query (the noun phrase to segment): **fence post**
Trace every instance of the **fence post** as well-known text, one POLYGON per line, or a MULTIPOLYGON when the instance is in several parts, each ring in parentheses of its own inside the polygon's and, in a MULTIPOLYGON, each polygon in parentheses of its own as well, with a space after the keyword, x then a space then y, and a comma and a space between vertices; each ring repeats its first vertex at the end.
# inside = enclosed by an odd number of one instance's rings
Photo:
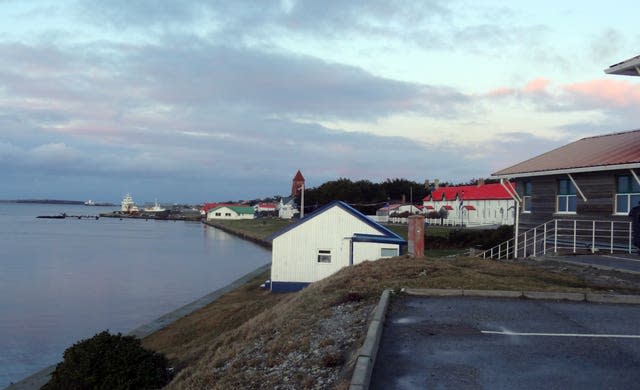
POLYGON ((501 260, 501 244, 499 244, 498 247, 498 260, 501 260))
POLYGON ((577 252, 576 251, 576 225, 577 223, 575 219, 573 222, 573 253, 577 252))
POLYGON ((493 259, 493 246, 490 250, 490 258, 493 259))
POLYGON ((632 227, 632 222, 629 222, 629 236, 628 249, 628 253, 631 254, 632 252, 632 239, 633 241, 632 232, 633 225, 632 227))
POLYGON ((554 220, 554 253, 557 253, 557 237, 558 231, 557 220, 554 220))
POLYGON ((614 235, 614 221, 611 221, 611 226, 610 243, 610 253, 613 253, 613 249, 614 235))
POLYGON ((508 261, 509 257, 509 239, 506 243, 506 258, 508 261))
POLYGON ((546 249, 547 231, 547 222, 545 222, 543 226, 543 255, 546 255, 546 249))
POLYGON ((537 237, 537 228, 534 228, 533 245, 533 257, 536 257, 537 237))
POLYGON ((527 257, 526 253, 527 239, 527 232, 524 233, 523 242, 523 258, 525 258, 527 257))
POLYGON ((596 222, 594 219, 592 222, 592 253, 595 253, 595 236, 596 222))

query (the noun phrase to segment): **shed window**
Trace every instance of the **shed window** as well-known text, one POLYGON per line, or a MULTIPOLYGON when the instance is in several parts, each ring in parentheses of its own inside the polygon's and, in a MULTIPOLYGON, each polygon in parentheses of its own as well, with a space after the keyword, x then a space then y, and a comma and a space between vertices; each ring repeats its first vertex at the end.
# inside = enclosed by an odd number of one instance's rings
POLYGON ((562 179, 558 181, 557 209, 557 212, 562 213, 575 213, 576 211, 577 202, 576 189, 572 182, 568 179, 562 179))
POLYGON ((635 179, 630 175, 622 175, 616 177, 616 214, 622 214, 627 215, 633 207, 640 205, 640 186, 635 179))
POLYGON ((331 250, 318 250, 317 261, 317 262, 322 263, 331 263, 331 250))
POLYGON ((394 257, 398 256, 398 248, 381 248, 381 257, 383 258, 394 257))
POLYGON ((531 200, 532 186, 531 181, 527 181, 523 182, 523 191, 522 212, 525 213, 530 213, 531 211, 531 200))

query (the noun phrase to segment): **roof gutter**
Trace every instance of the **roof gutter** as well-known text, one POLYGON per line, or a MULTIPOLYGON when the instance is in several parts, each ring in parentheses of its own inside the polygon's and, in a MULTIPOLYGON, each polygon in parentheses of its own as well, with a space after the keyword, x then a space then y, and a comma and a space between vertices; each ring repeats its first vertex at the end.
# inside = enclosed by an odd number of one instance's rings
POLYGON ((601 171, 635 169, 640 168, 640 163, 629 163, 627 164, 621 164, 597 166, 551 170, 527 172, 504 174, 492 174, 492 176, 503 179, 523 177, 529 177, 550 175, 554 175, 574 173, 592 172, 601 171))

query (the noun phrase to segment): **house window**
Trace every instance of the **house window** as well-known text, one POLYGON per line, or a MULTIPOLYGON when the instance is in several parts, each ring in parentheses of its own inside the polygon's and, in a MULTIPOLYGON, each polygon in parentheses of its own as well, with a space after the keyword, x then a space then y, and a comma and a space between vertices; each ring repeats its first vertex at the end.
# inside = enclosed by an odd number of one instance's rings
POLYGON ((318 250, 317 261, 317 262, 322 263, 331 263, 331 251, 329 250, 318 250))
POLYGON ((576 211, 577 202, 576 189, 572 182, 568 179, 562 179, 558 181, 557 209, 557 213, 575 213, 576 211))
POLYGON ((231 215, 231 213, 225 213, 226 218, 227 217, 230 217, 231 215))
POLYGON ((220 212, 216 212, 215 215, 216 216, 221 216, 221 213, 220 212))
POLYGON ((531 199, 532 185, 530 181, 526 181, 522 184, 524 184, 523 196, 522 201, 522 212, 525 213, 530 213, 531 211, 531 199))
POLYGON ((640 186, 635 179, 630 175, 622 175, 616 177, 616 214, 621 214, 626 215, 630 212, 631 208, 638 206, 640 201, 640 186))
POLYGON ((381 248, 381 257, 383 258, 394 257, 398 256, 398 248, 381 248))

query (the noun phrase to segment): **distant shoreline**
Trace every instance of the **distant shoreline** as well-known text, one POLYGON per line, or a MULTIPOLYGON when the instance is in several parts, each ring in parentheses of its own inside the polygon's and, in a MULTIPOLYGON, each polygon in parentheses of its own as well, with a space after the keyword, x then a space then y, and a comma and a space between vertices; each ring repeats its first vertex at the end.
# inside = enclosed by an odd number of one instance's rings
MULTIPOLYGON (((67 205, 85 205, 85 201, 67 200, 43 199, 19 199, 17 200, 0 200, 0 203, 9 203, 14 204, 18 203, 23 204, 44 204, 67 205)), ((105 206, 112 207, 116 205, 112 203, 105 202, 103 203, 96 203, 92 206, 105 206)))

